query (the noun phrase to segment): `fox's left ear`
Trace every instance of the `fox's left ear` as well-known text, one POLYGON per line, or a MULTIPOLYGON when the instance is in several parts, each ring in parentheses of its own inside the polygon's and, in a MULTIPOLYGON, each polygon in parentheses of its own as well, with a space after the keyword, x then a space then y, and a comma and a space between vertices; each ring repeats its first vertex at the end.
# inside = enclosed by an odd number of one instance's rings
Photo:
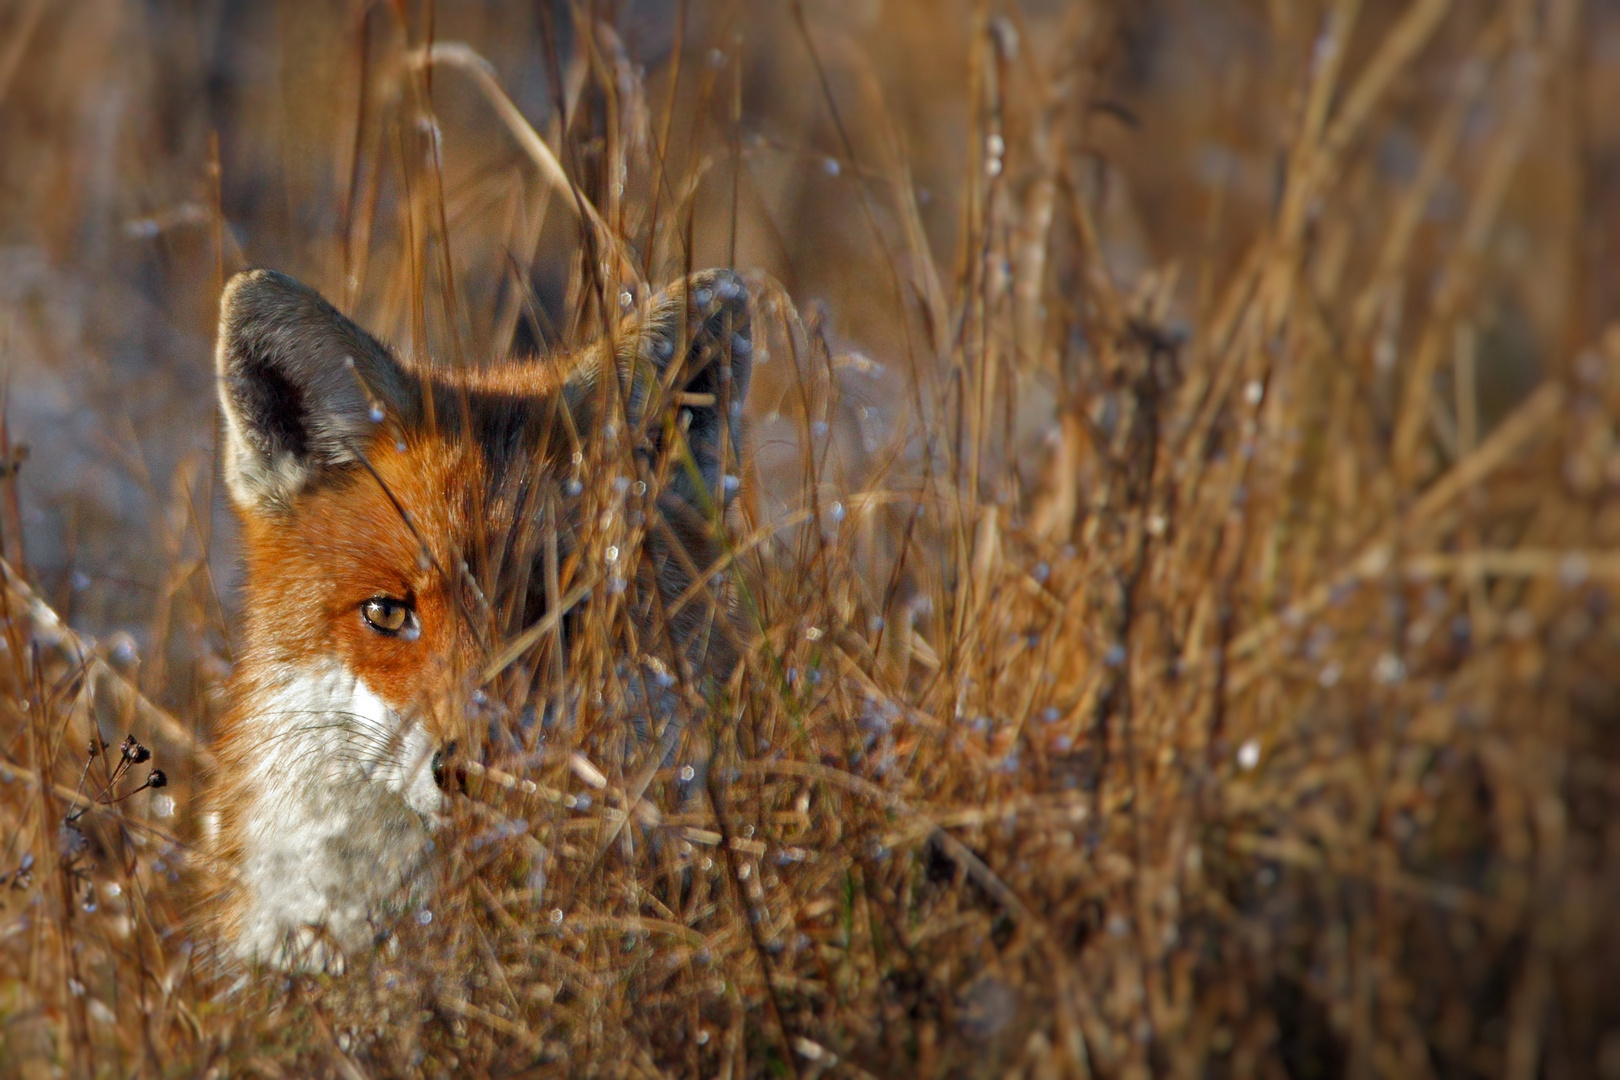
POLYGON ((732 270, 706 270, 673 285, 648 303, 634 339, 638 354, 634 413, 649 399, 662 401, 664 413, 647 419, 647 430, 657 438, 663 415, 673 414, 677 429, 682 430, 691 460, 677 459, 672 482, 675 492, 700 511, 724 505, 735 492, 737 481, 727 479, 741 454, 742 416, 751 376, 753 347, 748 289, 740 276, 732 270), (657 390, 642 383, 648 374, 658 378, 657 390))
POLYGON ((225 424, 224 470, 226 482, 237 505, 244 510, 283 507, 308 486, 327 476, 353 466, 386 420, 407 421, 415 415, 419 392, 415 379, 390 355, 387 349, 308 287, 274 270, 254 270, 235 275, 223 290, 216 360, 218 391, 225 424))

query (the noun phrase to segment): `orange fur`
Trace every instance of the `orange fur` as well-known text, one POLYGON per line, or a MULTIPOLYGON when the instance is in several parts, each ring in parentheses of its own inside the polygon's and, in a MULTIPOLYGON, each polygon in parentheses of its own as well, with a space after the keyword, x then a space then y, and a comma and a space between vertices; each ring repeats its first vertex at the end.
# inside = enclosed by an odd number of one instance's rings
MULTIPOLYGON (((569 485, 606 404, 628 437, 648 448, 677 430, 666 410, 682 407, 691 460, 710 487, 738 430, 722 399, 747 392, 747 291, 727 272, 693 276, 624 321, 612 339, 572 355, 478 372, 447 372, 406 368, 301 285, 261 272, 233 280, 221 306, 220 379, 227 424, 227 474, 242 521, 246 569, 244 646, 233 686, 234 708, 217 733, 217 854, 239 874, 227 887, 217 918, 239 955, 286 965, 333 963, 359 943, 413 878, 438 797, 424 781, 425 758, 464 737, 464 702, 494 650, 534 614, 538 574, 529 572, 543 543, 571 551, 577 515, 569 485), (408 605, 412 634, 389 636, 367 622, 362 606, 378 597, 408 605), (534 536, 536 507, 554 507, 552 535, 534 536), (610 370, 629 401, 617 404, 600 380, 610 370), (696 388, 705 392, 674 400, 669 392, 696 388)), ((638 579, 672 599, 718 552, 702 503, 678 471, 658 503, 668 529, 652 529, 638 579)), ((723 642, 686 658, 712 668, 730 659, 723 642)))

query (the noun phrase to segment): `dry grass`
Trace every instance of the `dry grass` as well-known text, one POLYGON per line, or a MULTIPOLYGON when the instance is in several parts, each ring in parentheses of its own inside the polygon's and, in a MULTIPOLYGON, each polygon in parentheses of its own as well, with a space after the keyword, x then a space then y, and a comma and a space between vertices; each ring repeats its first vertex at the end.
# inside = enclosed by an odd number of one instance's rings
POLYGON ((8 363, 0 671, 0 1072, 21 1076, 857 1075, 1618 1076, 1620 668, 1620 328, 1604 325, 1615 284, 1617 19, 1574 0, 1106 4, 689 5, 590 20, 568 5, 194 5, 183 15, 116 0, 74 7, 19 0, 0 10, 0 344, 8 363), (210 728, 229 666, 234 561, 210 457, 209 333, 221 274, 247 262, 300 273, 402 346, 455 363, 588 336, 602 276, 658 284, 695 265, 762 267, 778 280, 753 397, 753 505, 734 542, 747 651, 730 684, 683 694, 686 728, 672 761, 612 716, 626 601, 598 591, 573 673, 586 707, 536 755, 475 770, 441 846, 436 896, 342 978, 234 971, 193 928, 211 868, 194 852, 210 728), (130 731, 156 755, 110 786, 109 757, 85 758, 93 725, 114 744, 130 731), (598 215, 583 231, 546 146, 598 215), (171 783, 123 799, 155 764, 171 783))

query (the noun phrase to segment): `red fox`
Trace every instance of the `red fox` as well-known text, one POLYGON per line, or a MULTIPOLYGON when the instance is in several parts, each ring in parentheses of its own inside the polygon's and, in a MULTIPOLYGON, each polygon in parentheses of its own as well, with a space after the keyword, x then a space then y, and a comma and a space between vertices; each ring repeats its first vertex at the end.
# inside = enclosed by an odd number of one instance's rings
MULTIPOLYGON (((567 616, 558 607, 593 583, 576 558, 589 470, 603 443, 621 448, 607 457, 633 470, 649 521, 637 566, 613 567, 666 607, 715 566, 723 548, 716 525, 739 484, 726 470, 737 450, 751 367, 750 297, 741 277, 726 270, 697 273, 648 301, 595 344, 571 355, 470 370, 405 363, 309 288, 279 273, 257 269, 233 277, 223 293, 216 360, 225 481, 244 530, 246 623, 228 717, 217 734, 216 854, 229 871, 218 926, 236 957, 281 967, 331 967, 385 930, 387 915, 423 889, 420 870, 447 805, 446 762, 491 658, 517 637, 567 616)), ((723 672, 736 653, 712 624, 722 603, 681 605, 669 624, 670 636, 699 671, 723 672)), ((625 577, 600 580, 623 589, 625 577)))

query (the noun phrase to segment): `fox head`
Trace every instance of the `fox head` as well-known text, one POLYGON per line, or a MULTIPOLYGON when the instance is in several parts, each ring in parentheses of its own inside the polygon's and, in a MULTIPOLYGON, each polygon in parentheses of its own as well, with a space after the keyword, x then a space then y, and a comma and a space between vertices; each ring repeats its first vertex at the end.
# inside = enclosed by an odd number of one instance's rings
POLYGON ((244 883, 232 916, 246 952, 273 953, 276 939, 303 925, 341 931, 371 900, 342 899, 344 877, 401 873, 385 854, 396 832, 439 811, 448 749, 476 738, 467 704, 493 676, 517 678, 530 695, 560 691, 572 603, 596 590, 623 595, 644 645, 661 634, 688 671, 717 670, 732 656, 722 606, 712 596, 676 603, 711 573, 721 550, 719 522, 738 484, 732 475, 750 374, 749 297, 741 278, 727 270, 695 274, 649 301, 591 347, 570 355, 475 370, 417 366, 402 361, 313 290, 279 273, 258 269, 232 278, 223 295, 217 357, 225 481, 244 528, 246 626, 231 718, 220 733, 222 844, 244 883), (645 542, 623 549, 598 535, 587 561, 587 533, 639 524, 645 542))

